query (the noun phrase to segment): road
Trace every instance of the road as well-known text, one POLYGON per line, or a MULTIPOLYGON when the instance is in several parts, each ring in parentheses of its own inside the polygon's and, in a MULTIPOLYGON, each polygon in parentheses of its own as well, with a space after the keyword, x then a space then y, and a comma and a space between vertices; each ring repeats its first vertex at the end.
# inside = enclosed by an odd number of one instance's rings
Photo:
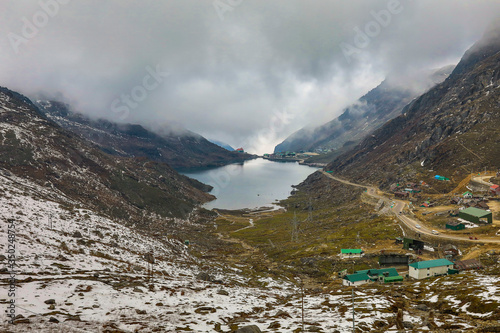
POLYGON ((473 177, 472 180, 476 182, 487 186, 491 186, 495 184, 488 182, 490 181, 486 181, 483 179, 489 179, 493 177, 494 176, 479 176, 477 177, 473 177))
POLYGON ((328 177, 345 184, 357 187, 365 188, 367 189, 366 193, 375 198, 384 200, 385 204, 392 206, 391 210, 399 220, 401 222, 407 227, 416 233, 424 234, 431 237, 446 240, 451 240, 469 242, 479 244, 483 243, 494 244, 500 244, 500 239, 488 238, 482 238, 478 240, 471 240, 467 237, 463 237, 454 235, 450 235, 441 233, 437 234, 433 234, 431 230, 425 226, 423 222, 407 215, 403 213, 403 210, 406 205, 406 202, 395 199, 390 199, 383 195, 378 194, 380 192, 376 187, 353 183, 343 179, 334 176, 330 173, 321 170, 322 173, 328 177), (415 227, 419 224, 420 228, 415 227))

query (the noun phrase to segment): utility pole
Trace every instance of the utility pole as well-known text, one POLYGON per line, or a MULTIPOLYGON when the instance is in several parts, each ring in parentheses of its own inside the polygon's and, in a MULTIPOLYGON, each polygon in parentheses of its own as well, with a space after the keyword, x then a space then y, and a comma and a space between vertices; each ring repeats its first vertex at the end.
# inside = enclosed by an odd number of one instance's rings
POLYGON ((309 222, 312 222, 313 221, 312 216, 312 200, 310 196, 309 199, 309 204, 308 211, 309 209, 308 218, 309 222))
POLYGON ((294 213, 294 217, 292 221, 292 233, 291 235, 292 241, 297 241, 298 239, 298 222, 295 211, 294 213))
POLYGON ((301 301, 302 319, 302 332, 305 332, 304 327, 304 284, 302 278, 300 278, 301 284, 301 301))
POLYGON ((352 293, 352 307, 353 323, 353 327, 352 332, 355 333, 355 318, 354 301, 354 288, 353 286, 352 293))

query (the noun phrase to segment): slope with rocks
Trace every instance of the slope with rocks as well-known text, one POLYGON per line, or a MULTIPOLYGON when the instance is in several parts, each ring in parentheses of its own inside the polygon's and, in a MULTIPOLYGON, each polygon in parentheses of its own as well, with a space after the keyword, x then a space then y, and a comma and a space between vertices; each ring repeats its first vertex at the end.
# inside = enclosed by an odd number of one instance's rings
POLYGON ((451 75, 443 82, 418 98, 405 107, 402 115, 388 122, 352 150, 338 157, 327 169, 353 179, 386 185, 401 179, 413 178, 417 175, 428 176, 437 174, 448 176, 452 180, 451 185, 462 179, 473 170, 497 169, 500 165, 500 29, 493 29, 467 51, 451 75))
MULTIPOLYGON (((125 226, 85 208, 70 208, 74 202, 67 198, 60 198, 57 202, 46 198, 60 196, 56 189, 44 187, 24 178, 0 174, 0 222, 0 241, 0 253, 7 253, 8 230, 15 229, 16 284, 15 289, 15 325, 9 325, 6 311, 0 311, 0 331, 5 332, 227 332, 270 332, 301 332, 303 314, 306 330, 310 332, 344 332, 352 329, 351 289, 341 287, 338 280, 330 286, 317 290, 306 288, 302 297, 299 281, 291 277, 271 277, 269 272, 255 272, 255 266, 242 264, 231 266, 198 258, 192 255, 198 245, 187 246, 171 235, 156 235, 125 226), (254 271, 251 276, 242 273, 249 270, 254 271)), ((363 331, 381 332, 396 331, 398 325, 423 330, 466 330, 498 324, 500 283, 491 270, 408 282, 399 286, 374 283, 358 287, 354 292, 356 327, 363 331)), ((0 288, 8 290, 10 274, 5 256, 0 255, 0 288)), ((174 228, 193 227, 193 222, 177 219, 174 228)), ((0 298, 0 306, 7 308, 10 300, 5 292, 0 298)))
POLYGON ((332 161, 334 157, 351 148, 366 136, 389 120, 394 118, 400 114, 403 107, 420 94, 431 87, 443 81, 453 70, 454 66, 447 66, 438 70, 426 72, 410 84, 398 85, 388 79, 362 97, 354 104, 346 108, 339 117, 323 125, 313 128, 303 128, 275 147, 275 152, 282 151, 296 151, 333 150, 333 152, 323 157, 321 161, 332 161))
POLYGON ((45 115, 62 127, 97 145, 102 150, 113 155, 128 157, 145 157, 153 161, 166 163, 177 169, 220 166, 232 163, 241 162, 253 158, 252 155, 229 151, 209 141, 197 134, 184 129, 161 128, 156 133, 147 129, 140 125, 128 124, 120 124, 102 119, 94 120, 80 113, 73 112, 69 105, 57 101, 37 100, 37 104, 45 115))
POLYGON ((37 107, 28 98, 5 88, 0 88, 0 165, 1 169, 20 177, 31 180, 43 186, 56 189, 61 197, 67 197, 84 204, 89 208, 114 216, 132 221, 143 220, 143 211, 147 210, 149 214, 166 217, 186 217, 196 206, 214 198, 201 190, 206 189, 204 184, 180 175, 164 163, 158 163, 142 158, 124 158, 108 155, 77 136, 63 129, 40 113, 37 107))

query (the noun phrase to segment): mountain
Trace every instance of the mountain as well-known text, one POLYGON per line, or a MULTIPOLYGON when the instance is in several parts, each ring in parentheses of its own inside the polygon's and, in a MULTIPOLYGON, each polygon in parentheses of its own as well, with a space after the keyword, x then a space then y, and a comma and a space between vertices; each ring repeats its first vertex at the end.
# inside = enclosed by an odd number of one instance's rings
POLYGON ((209 141, 229 151, 234 151, 235 149, 233 147, 226 143, 216 140, 210 140, 209 138, 209 141))
POLYGON ((333 150, 333 152, 324 157, 329 161, 342 152, 353 146, 366 136, 389 120, 399 115, 403 107, 420 94, 431 87, 443 81, 451 72, 454 66, 447 66, 438 70, 424 72, 416 79, 402 85, 395 82, 390 78, 385 80, 378 86, 363 96, 354 104, 346 108, 339 117, 321 126, 310 128, 304 128, 294 133, 275 148, 275 152, 284 151, 328 151, 333 150))
POLYGON ((162 128, 153 132, 140 125, 130 124, 120 124, 102 119, 94 120, 80 113, 73 112, 69 105, 56 101, 38 100, 37 104, 42 112, 49 118, 62 127, 97 145, 103 151, 113 155, 125 157, 145 157, 153 161, 166 163, 177 169, 220 166, 232 163, 239 162, 253 158, 253 155, 231 152, 210 142, 198 134, 182 129, 162 128))
POLYGON ((199 205, 214 198, 201 190, 209 190, 206 185, 179 174, 164 163, 159 163, 143 158, 134 158, 113 156, 103 152, 94 145, 64 129, 48 118, 27 98, 6 88, 0 87, 0 139, 3 143, 0 147, 0 169, 6 176, 19 177, 33 182, 40 186, 52 189, 62 197, 69 199, 76 205, 80 205, 111 217, 125 220, 130 223, 144 220, 143 211, 147 210, 150 214, 160 217, 186 217, 199 205))
POLYGON ((450 76, 444 81, 407 105, 403 110, 403 114, 388 122, 364 140, 352 150, 339 157, 326 168, 354 179, 387 185, 395 180, 435 174, 444 175, 453 181, 475 170, 491 169, 496 170, 500 164, 500 28, 489 31, 466 52, 450 76))

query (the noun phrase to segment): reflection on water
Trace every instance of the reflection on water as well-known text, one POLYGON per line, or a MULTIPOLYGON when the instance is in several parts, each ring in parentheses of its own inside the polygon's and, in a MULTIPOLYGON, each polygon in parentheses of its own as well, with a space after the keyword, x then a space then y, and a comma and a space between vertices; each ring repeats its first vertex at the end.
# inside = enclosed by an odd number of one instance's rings
POLYGON ((218 168, 183 172, 182 173, 214 187, 211 193, 217 197, 217 199, 204 205, 207 209, 217 208, 228 209, 253 208, 265 206, 271 206, 274 201, 287 198, 292 190, 291 185, 297 185, 318 169, 294 163, 286 163, 274 162, 262 159, 249 160, 242 164, 233 164, 218 168))

